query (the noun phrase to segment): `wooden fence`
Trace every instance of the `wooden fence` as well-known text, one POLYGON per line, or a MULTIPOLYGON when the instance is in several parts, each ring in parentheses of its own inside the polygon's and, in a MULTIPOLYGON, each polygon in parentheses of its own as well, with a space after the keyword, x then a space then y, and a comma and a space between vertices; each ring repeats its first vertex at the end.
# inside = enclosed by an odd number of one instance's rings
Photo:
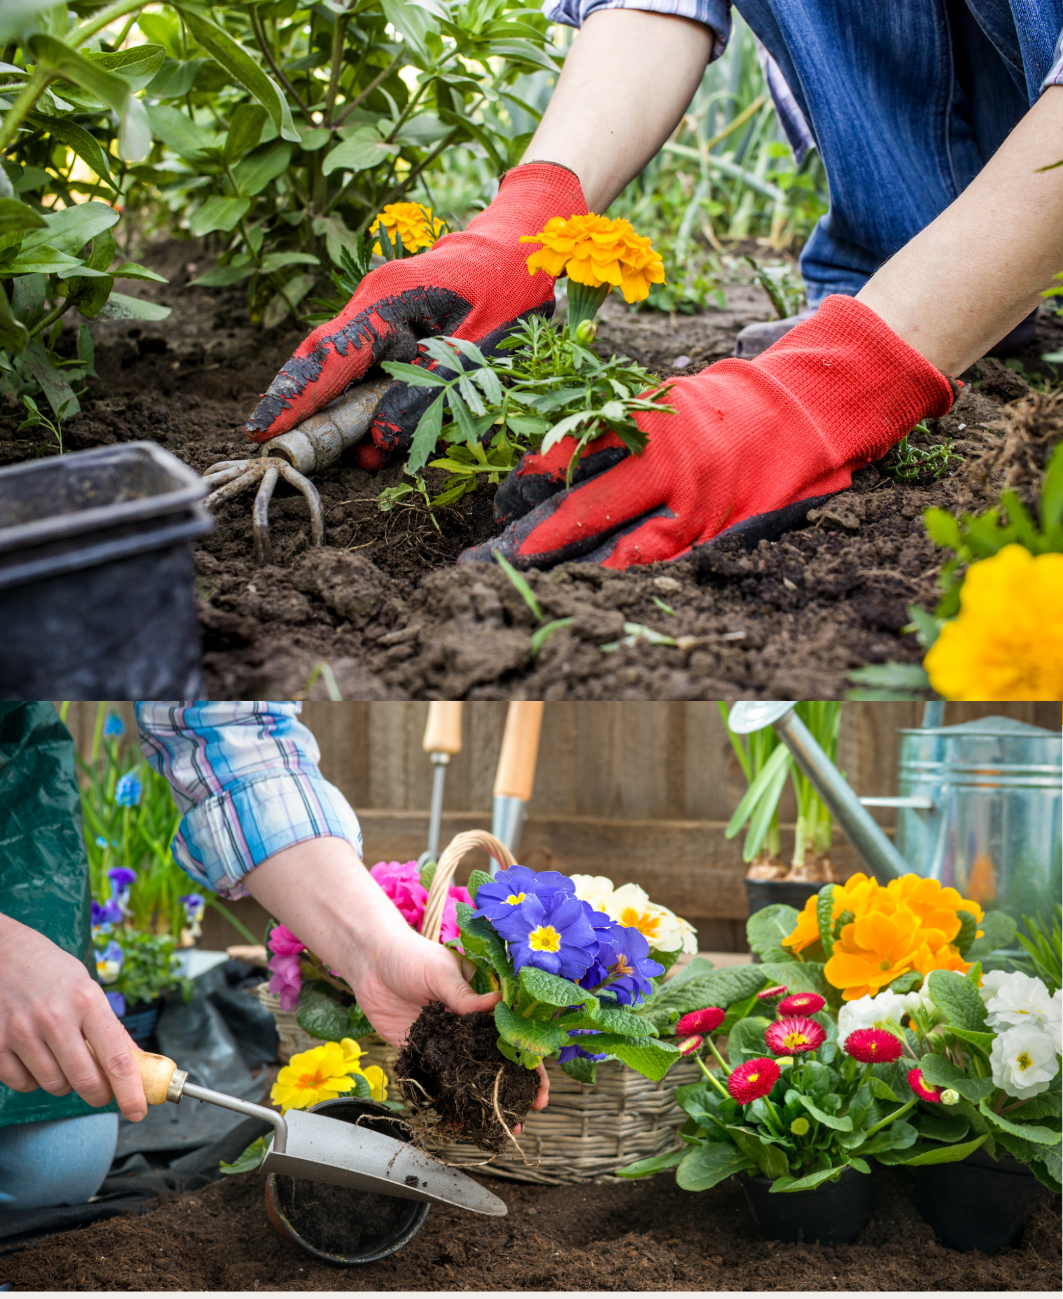
MULTIPOLYGON (((697 926, 703 950, 743 950, 746 908, 740 840, 726 841, 723 830, 745 786, 715 701, 677 703, 550 703, 546 705, 536 780, 519 858, 529 866, 608 875, 618 882, 633 881, 697 926)), ((415 859, 426 845, 432 769, 421 746, 428 705, 416 703, 304 703, 302 717, 320 744, 322 773, 340 788, 362 819, 366 861, 415 859)), ((505 703, 465 704, 463 750, 448 767, 442 841, 468 827, 490 827, 493 780, 506 712, 505 703)), ((838 764, 861 795, 895 794, 899 727, 919 725, 921 704, 849 703, 843 705, 838 764)), ((947 725, 997 713, 1049 728, 1060 727, 1059 703, 948 704, 947 725)), ((89 748, 96 705, 88 702, 72 704, 67 721, 83 753, 89 748)), ((209 912, 203 944, 212 948, 239 940, 233 928, 209 912)), ((246 925, 260 933, 265 916, 258 904, 247 898, 232 905, 246 925)), ((857 868, 857 857, 841 833, 836 833, 835 859, 845 868, 857 868)), ((784 852, 792 835, 793 806, 789 788, 782 806, 784 852)), ((118 704, 119 709, 131 725, 132 705, 118 704)), ((891 814, 885 810, 879 820, 889 830, 891 814)), ((480 864, 467 857, 464 871, 480 864)))

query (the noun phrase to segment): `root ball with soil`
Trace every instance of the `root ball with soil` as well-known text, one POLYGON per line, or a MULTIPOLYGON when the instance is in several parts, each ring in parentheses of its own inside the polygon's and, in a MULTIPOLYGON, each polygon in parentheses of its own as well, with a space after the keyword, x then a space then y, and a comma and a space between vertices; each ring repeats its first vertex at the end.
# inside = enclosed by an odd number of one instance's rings
POLYGON ((446 1009, 440 1002, 430 1002, 412 1026, 407 1041, 396 1061, 396 1076, 403 1097, 416 1115, 434 1111, 443 1127, 458 1138, 469 1140, 485 1151, 497 1153, 513 1140, 513 1130, 528 1114, 539 1089, 539 1074, 505 1057, 497 1048, 499 1032, 491 1012, 475 1012, 462 1016, 446 1009))

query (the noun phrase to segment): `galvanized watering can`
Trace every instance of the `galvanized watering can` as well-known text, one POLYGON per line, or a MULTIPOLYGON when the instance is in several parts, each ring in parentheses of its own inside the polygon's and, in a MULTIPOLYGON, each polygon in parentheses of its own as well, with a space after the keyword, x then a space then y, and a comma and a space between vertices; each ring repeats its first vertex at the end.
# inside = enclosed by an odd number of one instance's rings
POLYGON ((1063 736, 1000 716, 949 727, 941 726, 942 705, 928 704, 923 728, 902 730, 898 797, 859 799, 794 712, 794 701, 773 703, 739 703, 733 706, 728 724, 735 733, 746 733, 771 724, 873 873, 883 882, 909 871, 936 879, 983 906, 1007 911, 1018 922, 1058 903, 1063 889, 1063 736), (866 806, 893 806, 898 812, 896 848, 865 810, 866 806))

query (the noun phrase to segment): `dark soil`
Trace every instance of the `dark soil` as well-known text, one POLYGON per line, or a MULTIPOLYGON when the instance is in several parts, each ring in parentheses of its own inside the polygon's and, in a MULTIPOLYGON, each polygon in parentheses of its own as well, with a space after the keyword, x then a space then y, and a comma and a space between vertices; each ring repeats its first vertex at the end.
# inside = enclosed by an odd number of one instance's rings
MULTIPOLYGON (((437 514, 438 529, 422 506, 407 503, 381 514, 374 498, 402 476, 396 464, 373 477, 347 459, 315 478, 325 506, 326 546, 312 549, 304 500, 282 481, 270 511, 274 562, 259 568, 251 553, 251 495, 224 503, 196 556, 207 691, 212 697, 326 697, 324 680, 306 684, 318 663, 329 662, 344 698, 553 699, 838 698, 849 688, 848 672, 867 663, 919 661, 923 650, 905 632, 908 603, 933 606, 942 553, 928 540, 921 516, 926 507, 985 509, 1009 475, 1029 491, 1063 420, 1020 376, 992 358, 974 366, 958 403, 931 431, 935 440, 949 434, 966 462, 937 484, 896 485, 879 465, 858 472, 851 488, 811 515, 808 526, 747 554, 741 541, 724 541, 682 561, 617 573, 578 563, 528 577, 547 619, 573 618, 533 657, 528 640, 538 621, 501 571, 491 564, 454 568, 459 551, 494 534, 490 487, 437 514), (1006 439, 991 427, 1009 402, 1026 399, 1006 439), (633 623, 671 637, 674 646, 624 632, 633 623)), ((64 427, 70 449, 151 437, 201 471, 216 460, 248 453, 241 423, 301 336, 290 326, 265 334, 249 324, 239 290, 212 291, 183 287, 206 263, 196 245, 172 239, 142 253, 171 283, 136 287, 176 309, 163 323, 95 322, 98 373, 79 415, 64 427)), ((606 301, 597 345, 630 355, 664 375, 693 372, 730 353, 738 328, 772 313, 760 289, 728 287, 728 310, 673 317, 606 301)), ((19 419, 0 410, 0 465, 49 453, 38 429, 17 433, 19 419)), ((1047 372, 1039 354, 1063 345, 1063 322, 1045 316, 1035 343, 1018 357, 1028 373, 1047 372)), ((75 331, 67 329, 64 346, 73 351, 75 331)))
POLYGON ((485 1151, 498 1152, 511 1140, 502 1124, 511 1131, 527 1116, 539 1089, 539 1074, 503 1056, 497 1047, 498 1030, 491 1012, 475 1012, 462 1016, 450 1011, 437 1001, 428 1004, 410 1029, 408 1040, 396 1059, 395 1073, 404 1099, 416 1114, 434 1110, 442 1127, 455 1137, 469 1140, 485 1151))
POLYGON ((1018 1247, 990 1257, 943 1248, 917 1213, 911 1172, 883 1167, 875 1170, 873 1219, 852 1245, 833 1248, 766 1241, 757 1230, 741 1190, 733 1181, 697 1195, 678 1190, 670 1173, 637 1183, 609 1179, 556 1189, 477 1177, 508 1203, 508 1217, 489 1218, 433 1206, 421 1231, 399 1252, 377 1263, 347 1268, 322 1262, 272 1231, 265 1216, 261 1173, 229 1177, 203 1190, 177 1197, 147 1216, 117 1218, 35 1243, 22 1252, 0 1259, 0 1283, 10 1282, 14 1290, 409 1291, 797 1291, 1017 1291, 1058 1293, 1061 1289, 1059 1200, 1045 1194, 1018 1247))
POLYGON ((417 1207, 415 1203, 391 1196, 339 1187, 278 1175, 275 1184, 279 1204, 292 1228, 307 1242, 323 1252, 347 1257, 369 1252, 390 1239, 403 1227, 417 1207))

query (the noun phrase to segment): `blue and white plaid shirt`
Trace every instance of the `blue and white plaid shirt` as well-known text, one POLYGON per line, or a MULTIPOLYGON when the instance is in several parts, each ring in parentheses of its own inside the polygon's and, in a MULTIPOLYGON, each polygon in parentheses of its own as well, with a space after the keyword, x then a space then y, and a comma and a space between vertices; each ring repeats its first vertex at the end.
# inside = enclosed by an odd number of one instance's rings
POLYGON ((195 881, 230 899, 247 895, 241 879, 273 853, 311 838, 333 836, 347 839, 361 856, 362 836, 358 820, 341 792, 323 778, 318 767, 320 752, 312 734, 297 718, 302 704, 290 701, 214 702, 142 701, 135 704, 140 738, 146 761, 169 781, 175 802, 184 815, 171 849, 176 860, 195 881))

